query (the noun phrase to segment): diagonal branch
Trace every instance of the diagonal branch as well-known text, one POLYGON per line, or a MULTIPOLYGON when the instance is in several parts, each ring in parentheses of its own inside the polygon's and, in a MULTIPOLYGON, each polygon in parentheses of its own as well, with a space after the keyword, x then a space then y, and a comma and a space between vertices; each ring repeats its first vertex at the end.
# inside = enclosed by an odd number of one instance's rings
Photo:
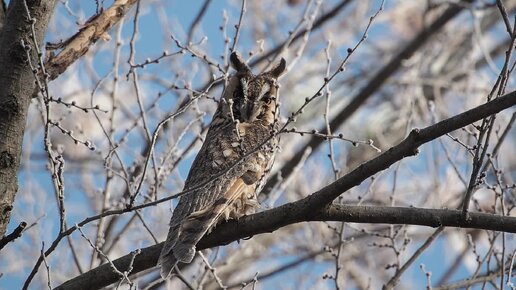
POLYGON ((100 38, 105 39, 109 39, 108 31, 121 20, 137 1, 138 0, 115 0, 113 5, 99 14, 94 16, 88 20, 78 32, 56 48, 63 48, 56 56, 50 56, 45 65, 47 71, 49 75, 49 80, 52 80, 56 78, 61 74, 73 63, 82 56, 87 53, 91 45, 97 42, 100 38))
MULTIPOLYGON (((432 23, 417 35, 396 55, 375 74, 350 102, 347 106, 342 109, 330 122, 330 128, 335 129, 339 127, 348 120, 351 115, 357 111, 362 105, 382 87, 385 82, 401 68, 404 60, 408 59, 427 42, 430 37, 436 33, 447 23, 460 13, 464 7, 461 5, 451 5, 445 12, 432 23)), ((307 144, 302 147, 290 160, 285 163, 279 171, 283 178, 287 178, 292 172, 296 166, 301 161, 305 151, 309 146, 313 150, 323 143, 324 139, 313 136, 307 144)), ((261 193, 266 196, 268 193, 278 181, 279 175, 273 175, 268 181, 261 193)), ((323 134, 328 134, 325 126, 317 131, 323 134)))
MULTIPOLYGON (((272 49, 266 53, 255 59, 249 64, 252 68, 258 64, 271 59, 275 59, 278 53, 282 51, 285 47, 289 47, 298 40, 301 39, 307 33, 308 29, 306 28, 297 33, 290 41, 288 39, 283 42, 272 49)), ((343 0, 338 4, 331 9, 316 20, 311 28, 311 32, 317 30, 323 26, 327 22, 335 17, 343 11, 353 0, 343 0)))
MULTIPOLYGON (((337 221, 361 223, 374 223, 405 224, 435 227, 455 227, 483 229, 516 233, 516 217, 511 217, 482 213, 471 213, 469 219, 464 219, 459 210, 389 207, 336 205, 329 205, 336 197, 405 157, 416 155, 420 146, 443 135, 516 105, 516 91, 508 94, 470 110, 422 129, 414 129, 402 142, 375 158, 363 164, 348 174, 318 191, 301 200, 283 205, 279 207, 242 218, 238 221, 230 221, 220 225, 209 235, 203 238, 197 246, 199 250, 226 244, 236 240, 262 233, 269 233, 288 225, 301 222, 314 221, 337 221)), ((104 264, 64 283, 55 289, 96 289, 107 286, 117 281, 118 276, 109 270, 109 265, 104 264)), ((154 267, 156 263, 162 245, 158 244, 142 249, 141 254, 134 261, 132 274, 154 267)), ((114 265, 121 271, 127 269, 132 256, 127 255, 114 261, 114 265)))
POLYGON ((18 238, 21 237, 23 230, 26 228, 27 224, 26 222, 22 221, 13 231, 11 234, 5 236, 1 239, 0 240, 0 250, 4 248, 8 243, 13 241, 18 238))
MULTIPOLYGON (((213 233, 202 239, 196 248, 200 250, 230 243, 234 241, 258 234, 271 232, 285 225, 301 222, 314 221, 334 221, 364 223, 376 223, 407 224, 435 227, 442 226, 476 228, 494 230, 501 230, 516 233, 516 217, 499 216, 491 214, 479 213, 471 213, 471 220, 463 220, 460 210, 430 209, 407 207, 350 206, 346 205, 333 205, 328 208, 313 215, 300 214, 292 215, 285 211, 285 206, 263 212, 243 218, 238 221, 233 220, 218 226, 213 233)), ((99 289, 115 282, 120 278, 110 268, 110 264, 104 264, 66 282, 59 286, 54 290, 66 290, 99 289)), ((162 243, 141 249, 141 254, 134 258, 132 275, 156 266, 162 243)), ((125 271, 134 255, 129 254, 113 261, 114 266, 121 271, 125 271)), ((303 207, 297 202, 286 206, 291 207, 303 207)), ((306 211, 299 208, 298 213, 306 211)))

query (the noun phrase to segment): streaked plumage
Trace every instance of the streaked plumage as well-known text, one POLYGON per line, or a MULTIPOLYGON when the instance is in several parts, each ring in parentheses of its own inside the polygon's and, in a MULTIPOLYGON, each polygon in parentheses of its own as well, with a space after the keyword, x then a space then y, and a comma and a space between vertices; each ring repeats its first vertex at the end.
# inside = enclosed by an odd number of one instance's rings
POLYGON ((254 212, 258 205, 256 194, 262 189, 273 163, 278 140, 273 132, 277 127, 277 113, 278 87, 275 80, 285 71, 285 63, 283 59, 269 71, 255 76, 237 53, 232 53, 230 58, 232 66, 237 71, 228 81, 204 142, 191 168, 185 183, 185 190, 197 187, 204 183, 209 182, 200 188, 191 191, 181 197, 171 219, 169 232, 158 262, 161 267, 161 277, 167 277, 178 262, 189 263, 193 259, 197 242, 221 220, 234 219, 254 212))

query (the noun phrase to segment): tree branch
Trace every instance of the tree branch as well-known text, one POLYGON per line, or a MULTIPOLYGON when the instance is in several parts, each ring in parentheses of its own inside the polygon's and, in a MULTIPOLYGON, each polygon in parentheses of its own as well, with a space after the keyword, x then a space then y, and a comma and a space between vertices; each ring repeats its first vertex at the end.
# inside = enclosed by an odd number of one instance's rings
MULTIPOLYGON (((480 106, 422 129, 414 129, 402 142, 375 158, 361 165, 351 172, 331 184, 303 199, 272 209, 219 225, 210 235, 204 237, 197 245, 198 250, 227 244, 240 239, 262 233, 269 233, 288 225, 301 222, 314 221, 336 221, 362 223, 381 223, 418 225, 434 227, 454 227, 483 229, 516 233, 516 217, 499 216, 494 214, 476 213, 471 213, 469 219, 464 219, 458 210, 389 207, 337 205, 326 206, 341 194, 405 157, 416 155, 421 145, 455 130, 516 105, 516 91, 515 91, 480 106)), ((118 276, 109 269, 110 265, 104 264, 64 283, 55 289, 96 289, 107 286, 117 281, 118 276)), ((132 275, 155 266, 162 245, 158 244, 142 249, 142 253, 134 259, 132 275)), ((112 262, 121 271, 127 270, 133 255, 127 255, 112 262)))
MULTIPOLYGON (((405 207, 353 206, 345 205, 333 205, 314 215, 301 215, 291 216, 285 210, 284 206, 301 205, 297 202, 243 218, 238 221, 232 220, 220 225, 209 235, 203 238, 197 246, 197 250, 228 244, 234 241, 258 234, 272 232, 287 224, 311 221, 335 221, 361 223, 381 223, 418 225, 434 227, 446 226, 450 227, 473 228, 511 232, 516 234, 516 217, 498 216, 493 214, 477 213, 471 213, 471 220, 463 220, 460 210, 432 209, 405 207)), ((117 281, 120 277, 111 270, 109 264, 104 264, 66 282, 59 286, 54 290, 66 290, 99 289, 117 281)), ((134 259, 132 275, 155 266, 163 243, 161 243, 141 249, 141 254, 134 259)), ((125 271, 134 255, 129 254, 113 261, 114 266, 121 271, 125 271)))
MULTIPOLYGON (((436 33, 447 23, 460 13, 465 6, 452 4, 446 11, 432 23, 412 39, 404 48, 400 48, 400 52, 396 55, 372 77, 372 79, 361 89, 357 95, 353 97, 349 104, 340 111, 330 122, 330 128, 335 129, 339 127, 350 117, 376 92, 377 92, 390 77, 395 74, 402 65, 403 61, 410 58, 417 50, 423 46, 430 37, 436 33)), ((287 178, 292 172, 298 163, 302 160, 304 153, 309 146, 313 150, 323 143, 324 139, 314 136, 310 140, 307 144, 302 147, 292 158, 285 163, 279 171, 283 178, 287 178)), ((273 175, 269 179, 262 192, 265 197, 268 193, 278 181, 279 175, 273 175)), ((318 130, 322 134, 327 134, 326 126, 318 130)))
POLYGON ((101 39, 109 40, 108 31, 124 17, 137 0, 115 0, 113 5, 101 13, 90 18, 76 34, 71 37, 62 44, 47 48, 62 49, 57 55, 49 57, 45 64, 46 69, 49 75, 49 80, 53 80, 61 74, 73 63, 82 56, 88 52, 90 46, 94 44, 97 40, 101 39))
MULTIPOLYGON (((297 33, 292 39, 290 43, 286 40, 280 44, 270 50, 266 53, 255 59, 248 64, 253 67, 260 63, 267 60, 276 58, 278 53, 286 46, 289 47, 293 44, 300 39, 307 33, 308 29, 305 28, 297 33)), ((352 2, 351 0, 343 0, 329 11, 325 14, 321 15, 314 23, 310 31, 315 31, 322 27, 325 23, 337 16, 338 14, 344 10, 346 6, 352 2)))
POLYGON ((21 237, 23 231, 27 225, 27 223, 23 221, 16 227, 12 233, 8 235, 3 237, 0 241, 0 250, 4 248, 8 243, 13 241, 18 238, 21 237))

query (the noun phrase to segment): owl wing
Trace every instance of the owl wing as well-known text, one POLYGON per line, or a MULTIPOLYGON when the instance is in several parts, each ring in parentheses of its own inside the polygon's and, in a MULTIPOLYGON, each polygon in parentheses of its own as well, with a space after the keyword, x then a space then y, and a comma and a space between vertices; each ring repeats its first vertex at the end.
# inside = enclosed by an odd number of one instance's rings
MULTIPOLYGON (((229 123, 228 127, 223 126, 211 127, 207 135, 206 140, 193 163, 185 184, 185 189, 194 188, 210 180, 207 184, 188 193, 181 197, 171 219, 169 232, 157 264, 161 266, 161 277, 166 278, 179 261, 187 263, 191 262, 195 254, 195 245, 208 231, 216 225, 223 215, 227 218, 229 214, 235 218, 247 214, 248 209, 256 207, 257 201, 251 199, 263 185, 273 160, 269 154, 275 146, 276 140, 272 140, 264 152, 256 152, 240 161, 242 153, 240 146, 233 146, 238 139, 232 129, 233 125, 229 123), (228 171, 221 176, 220 172, 228 171)), ((270 128, 245 123, 241 123, 239 127, 240 134, 245 135, 241 144, 244 151, 252 150, 268 136, 270 128)), ((214 122, 218 119, 214 118, 214 122)))
MULTIPOLYGON (((231 128, 232 127, 209 130, 206 140, 196 158, 185 183, 185 189, 197 187, 209 180, 212 180, 200 188, 194 189, 181 197, 171 219, 169 232, 158 262, 161 266, 161 275, 166 278, 173 268, 179 261, 187 263, 191 262, 195 254, 195 244, 225 215, 226 219, 231 210, 229 207, 237 200, 242 200, 240 204, 244 211, 238 210, 241 216, 249 207, 247 201, 250 195, 254 195, 264 177, 265 158, 258 158, 258 154, 250 156, 234 165, 233 164, 240 159, 237 147, 232 147, 236 137, 231 128), (228 171, 221 176, 220 172, 228 171)), ((246 140, 242 145, 249 149, 257 145, 253 140, 246 140)))
MULTIPOLYGON (((248 180, 248 178, 242 176, 234 179, 230 184, 228 190, 213 202, 204 207, 198 208, 187 215, 183 221, 174 225, 171 223, 171 228, 163 249, 160 256, 159 263, 161 266, 161 275, 164 279, 170 274, 173 268, 179 261, 187 263, 191 262, 195 254, 195 246, 198 242, 206 233, 210 229, 214 226, 227 211, 230 205, 252 189, 253 193, 255 189, 255 184, 246 184, 244 179, 248 180)), ((177 214, 182 215, 182 210, 178 208, 180 212, 177 214)), ((173 216, 172 222, 175 220, 173 216)))

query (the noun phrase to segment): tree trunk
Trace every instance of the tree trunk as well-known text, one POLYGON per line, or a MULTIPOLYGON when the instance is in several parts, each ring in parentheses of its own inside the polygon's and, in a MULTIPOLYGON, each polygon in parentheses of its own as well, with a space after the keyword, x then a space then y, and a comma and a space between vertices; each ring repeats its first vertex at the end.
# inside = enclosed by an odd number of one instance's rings
POLYGON ((0 237, 4 236, 18 187, 17 180, 17 173, 20 163, 21 150, 29 103, 36 86, 31 64, 36 68, 39 61, 36 46, 39 47, 42 43, 49 20, 53 12, 56 2, 55 0, 12 0, 6 12, 3 27, 0 32, 0 237), (32 32, 31 23, 34 25, 35 38, 32 32), (30 62, 27 55, 27 51, 30 53, 30 62), (26 51, 27 46, 30 50, 26 51), (29 16, 27 12, 28 7, 29 16))

